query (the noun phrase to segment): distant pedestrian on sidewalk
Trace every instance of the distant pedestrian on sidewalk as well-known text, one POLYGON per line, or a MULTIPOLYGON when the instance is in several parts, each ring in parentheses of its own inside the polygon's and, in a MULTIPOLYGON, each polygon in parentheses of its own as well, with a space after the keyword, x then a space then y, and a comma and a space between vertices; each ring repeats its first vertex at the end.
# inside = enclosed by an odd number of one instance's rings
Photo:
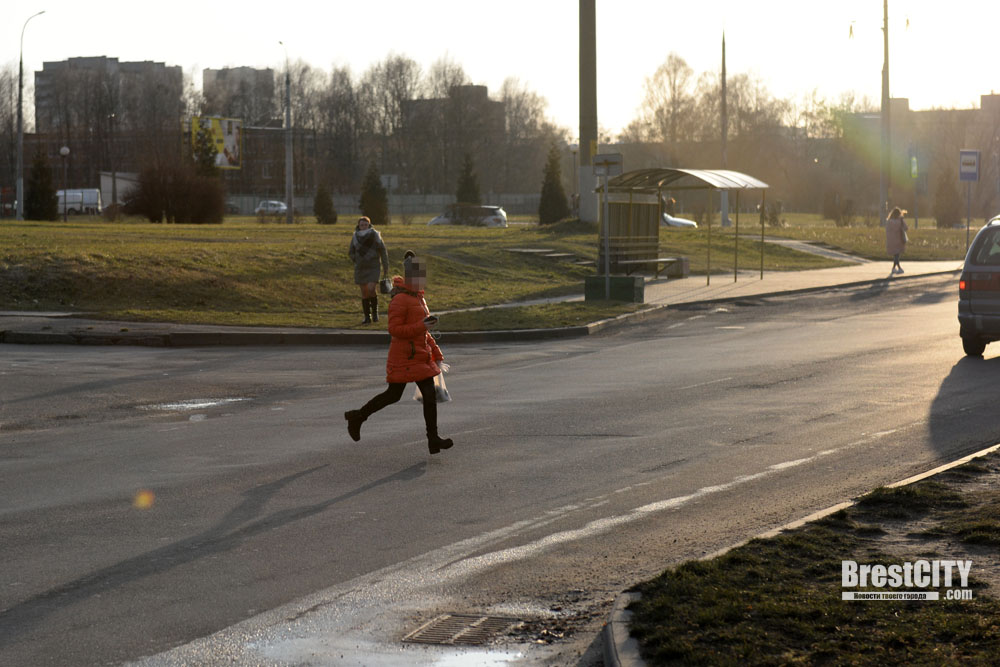
POLYGON ((426 267, 411 251, 407 251, 404 261, 404 277, 394 276, 392 296, 388 310, 388 329, 391 339, 386 368, 387 389, 370 400, 358 410, 350 410, 345 413, 350 437, 359 442, 361 425, 374 413, 398 401, 402 397, 406 383, 415 382, 422 395, 423 414, 430 454, 437 454, 440 450, 452 447, 453 440, 439 437, 437 423, 437 405, 434 378, 448 367, 443 363, 443 354, 428 330, 436 324, 437 318, 431 316, 424 297, 426 282, 426 267))
POLYGON ((354 265, 354 275, 355 283, 360 286, 364 318, 361 324, 367 324, 378 321, 378 298, 377 285, 380 273, 388 278, 389 264, 387 251, 379 232, 373 228, 369 217, 360 217, 349 247, 349 255, 354 265))
POLYGON ((905 222, 904 218, 906 211, 896 207, 891 212, 886 222, 886 244, 887 254, 893 257, 893 261, 892 274, 904 272, 899 262, 901 254, 902 254, 908 241, 907 232, 908 227, 905 222))

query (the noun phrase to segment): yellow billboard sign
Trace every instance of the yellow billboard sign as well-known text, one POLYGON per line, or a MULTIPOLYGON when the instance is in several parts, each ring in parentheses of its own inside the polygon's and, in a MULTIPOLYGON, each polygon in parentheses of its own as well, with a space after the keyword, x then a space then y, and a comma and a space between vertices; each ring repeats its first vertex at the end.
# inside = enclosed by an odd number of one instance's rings
POLYGON ((192 147, 193 149, 199 132, 207 132, 216 148, 215 166, 221 169, 241 169, 242 141, 242 120, 218 117, 193 117, 191 124, 191 135, 192 147))

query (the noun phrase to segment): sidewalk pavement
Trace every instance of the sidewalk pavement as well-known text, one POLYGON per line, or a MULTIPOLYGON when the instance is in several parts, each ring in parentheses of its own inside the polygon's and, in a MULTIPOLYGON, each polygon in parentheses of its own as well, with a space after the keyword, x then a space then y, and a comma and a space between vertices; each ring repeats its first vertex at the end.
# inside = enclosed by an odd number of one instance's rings
MULTIPOLYGON (((762 279, 759 271, 742 271, 734 278, 732 273, 674 279, 647 280, 644 290, 645 303, 652 307, 639 312, 585 325, 547 329, 476 332, 446 332, 441 334, 448 344, 540 340, 586 336, 618 324, 643 318, 661 309, 684 304, 722 302, 749 298, 817 291, 837 287, 847 287, 958 272, 962 266, 962 260, 904 262, 905 273, 891 275, 891 262, 863 262, 850 266, 826 269, 788 272, 766 272, 762 279)), ((199 325, 92 320, 73 312, 22 312, 0 311, 0 342, 10 344, 53 344, 134 345, 164 347, 207 346, 333 345, 388 344, 387 331, 199 325)), ((553 299, 521 302, 506 305, 521 305, 557 301, 583 301, 582 294, 553 299)))

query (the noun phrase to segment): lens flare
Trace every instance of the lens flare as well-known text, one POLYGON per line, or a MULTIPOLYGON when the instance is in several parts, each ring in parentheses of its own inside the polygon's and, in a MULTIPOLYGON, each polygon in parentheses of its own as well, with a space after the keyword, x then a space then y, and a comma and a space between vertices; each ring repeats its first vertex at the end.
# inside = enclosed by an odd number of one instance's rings
POLYGON ((150 509, 154 503, 155 497, 154 492, 144 489, 137 492, 133 500, 133 507, 142 510, 150 509))

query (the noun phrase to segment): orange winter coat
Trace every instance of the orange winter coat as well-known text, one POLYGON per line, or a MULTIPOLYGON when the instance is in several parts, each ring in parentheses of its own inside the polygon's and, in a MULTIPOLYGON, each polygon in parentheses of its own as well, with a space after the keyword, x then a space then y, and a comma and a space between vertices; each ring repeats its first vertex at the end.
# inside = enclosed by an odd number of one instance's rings
POLYGON ((440 371, 436 362, 443 361, 443 354, 424 324, 422 320, 430 314, 422 290, 415 292, 408 289, 401 277, 396 276, 393 281, 396 291, 388 307, 388 330, 391 336, 391 340, 386 367, 387 383, 400 383, 415 382, 438 375, 440 371))

